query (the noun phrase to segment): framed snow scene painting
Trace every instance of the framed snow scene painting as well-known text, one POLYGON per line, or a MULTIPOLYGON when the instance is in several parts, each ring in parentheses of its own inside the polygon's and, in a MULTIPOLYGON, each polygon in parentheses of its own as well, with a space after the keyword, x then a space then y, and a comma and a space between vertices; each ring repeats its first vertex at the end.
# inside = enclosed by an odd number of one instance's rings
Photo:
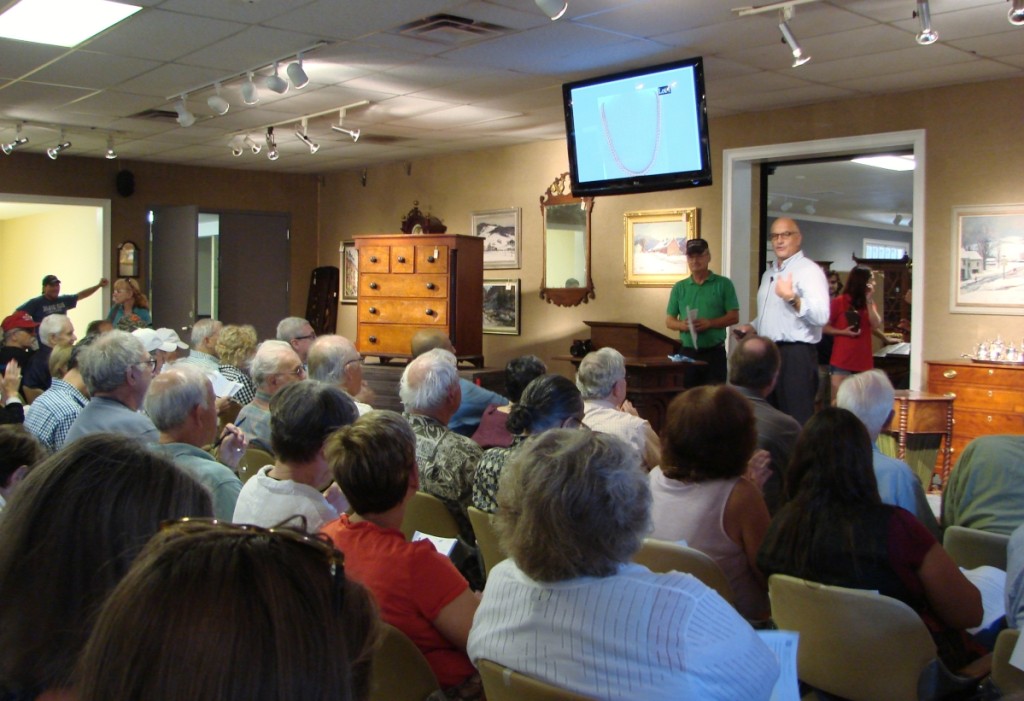
POLYGON ((483 265, 484 269, 517 269, 521 267, 520 257, 521 253, 521 208, 509 208, 504 209, 473 212, 471 216, 471 233, 484 239, 483 265))

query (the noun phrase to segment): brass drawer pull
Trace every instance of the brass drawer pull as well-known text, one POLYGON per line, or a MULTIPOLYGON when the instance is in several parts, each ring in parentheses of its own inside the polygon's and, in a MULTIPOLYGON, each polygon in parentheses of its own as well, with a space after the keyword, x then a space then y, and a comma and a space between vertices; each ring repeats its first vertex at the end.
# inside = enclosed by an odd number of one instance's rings
POLYGON ((377 263, 378 261, 378 257, 376 256, 370 256, 369 261, 372 263, 377 263))
POLYGON ((375 290, 379 289, 378 283, 374 282, 371 281, 369 284, 369 288, 375 290))
POLYGON ((955 379, 958 375, 957 370, 947 370, 943 372, 943 376, 947 379, 955 379))

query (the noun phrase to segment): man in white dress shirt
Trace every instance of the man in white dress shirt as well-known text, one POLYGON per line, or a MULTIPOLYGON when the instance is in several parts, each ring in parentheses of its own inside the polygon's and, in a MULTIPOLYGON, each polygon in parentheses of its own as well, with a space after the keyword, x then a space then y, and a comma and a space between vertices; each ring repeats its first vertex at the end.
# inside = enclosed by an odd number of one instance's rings
POLYGON ((770 399, 775 406, 804 424, 814 412, 814 402, 818 381, 816 345, 821 339, 822 327, 827 323, 830 311, 827 280, 818 263, 805 257, 801 249, 802 236, 796 221, 782 216, 771 224, 769 238, 777 260, 763 274, 757 295, 758 315, 752 323, 735 327, 734 332, 740 338, 753 331, 774 341, 782 357, 782 366, 776 387, 770 399))

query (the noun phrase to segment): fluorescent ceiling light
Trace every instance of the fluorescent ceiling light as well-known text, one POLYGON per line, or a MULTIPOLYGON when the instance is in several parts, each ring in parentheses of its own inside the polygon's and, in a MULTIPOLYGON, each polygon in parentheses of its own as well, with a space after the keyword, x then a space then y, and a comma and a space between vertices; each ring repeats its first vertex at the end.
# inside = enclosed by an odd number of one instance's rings
POLYGON ((900 156, 888 155, 881 155, 856 158, 852 159, 853 162, 865 165, 896 171, 908 171, 915 169, 915 161, 913 156, 909 155, 900 156))
POLYGON ((68 47, 75 46, 139 11, 142 7, 103 0, 22 0, 0 15, 0 36, 16 40, 68 47))

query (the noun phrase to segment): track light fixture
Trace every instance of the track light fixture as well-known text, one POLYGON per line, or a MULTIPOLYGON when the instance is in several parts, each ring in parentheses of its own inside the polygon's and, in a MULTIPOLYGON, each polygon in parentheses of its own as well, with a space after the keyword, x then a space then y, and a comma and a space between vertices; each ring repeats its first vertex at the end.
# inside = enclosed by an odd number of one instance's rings
POLYGON ((109 134, 107 138, 107 147, 105 153, 105 158, 109 160, 117 159, 118 155, 116 152, 114 144, 114 138, 113 134, 109 134))
POLYGON ((221 116, 226 114, 230 108, 230 103, 220 95, 221 85, 219 81, 214 84, 215 90, 215 95, 210 96, 207 100, 207 104, 214 113, 221 116))
POLYGON ((795 68, 805 64, 811 60, 811 56, 803 51, 792 32, 787 22, 792 19, 794 12, 794 7, 790 5, 783 7, 780 11, 780 20, 778 25, 784 41, 789 47, 791 51, 793 59, 792 67, 795 68))
POLYGON ((311 154, 315 154, 320 149, 320 145, 314 142, 309 138, 307 133, 308 129, 308 118, 302 118, 301 124, 297 124, 295 128, 295 134, 298 139, 308 146, 311 154))
POLYGON ((251 136, 247 134, 243 140, 243 144, 249 147, 251 151, 254 155, 258 155, 262 149, 262 145, 255 141, 251 136))
POLYGON ((1011 8, 1008 12, 1008 20, 1012 25, 1019 26, 1024 26, 1024 0, 1010 0, 1012 4, 1011 8))
POLYGON ((893 218, 892 223, 894 226, 898 226, 902 223, 903 219, 902 215, 898 213, 896 214, 895 214, 893 218))
POLYGON ((346 114, 347 108, 342 108, 339 111, 338 125, 331 125, 331 129, 338 132, 346 134, 352 138, 354 142, 358 142, 360 135, 360 129, 352 130, 345 128, 342 126, 344 118, 346 114))
POLYGON ((304 69, 302 55, 300 52, 296 57, 296 61, 288 65, 286 72, 293 87, 297 89, 302 89, 309 83, 309 79, 304 69))
POLYGON ((268 151, 267 156, 269 160, 276 161, 279 157, 279 153, 277 149, 276 140, 274 133, 274 127, 270 125, 267 129, 265 138, 268 151))
POLYGON ((196 118, 194 114, 189 111, 186 105, 187 96, 186 94, 182 94, 179 101, 175 104, 174 108, 177 113, 177 121, 180 126, 184 128, 192 126, 195 122, 196 118))
POLYGON ((568 0, 535 0, 537 6, 553 21, 557 20, 563 16, 567 10, 568 4, 568 0))
POLYGON ((265 79, 265 86, 272 91, 278 94, 283 94, 288 91, 289 83, 279 76, 279 64, 276 60, 273 64, 274 74, 265 79))
POLYGON ((920 30, 916 37, 917 43, 921 45, 929 45, 935 43, 939 37, 938 33, 932 28, 930 16, 929 0, 917 0, 916 9, 913 15, 919 20, 920 30))
POLYGON ((15 138, 10 142, 2 144, 0 147, 5 155, 9 155, 16 149, 28 143, 30 139, 22 136, 22 125, 19 123, 16 127, 16 131, 15 138))
POLYGON ((259 98, 254 80, 254 75, 252 71, 247 72, 247 78, 241 87, 241 93, 243 101, 246 105, 254 105, 259 102, 259 98))
POLYGON ((72 144, 70 142, 65 140, 65 133, 62 128, 60 135, 60 139, 57 145, 47 149, 47 154, 50 159, 57 160, 60 154, 64 151, 70 148, 72 144))
POLYGON ((233 156, 236 157, 240 157, 243 155, 245 148, 245 138, 242 134, 237 134, 230 139, 229 143, 229 147, 233 156))

